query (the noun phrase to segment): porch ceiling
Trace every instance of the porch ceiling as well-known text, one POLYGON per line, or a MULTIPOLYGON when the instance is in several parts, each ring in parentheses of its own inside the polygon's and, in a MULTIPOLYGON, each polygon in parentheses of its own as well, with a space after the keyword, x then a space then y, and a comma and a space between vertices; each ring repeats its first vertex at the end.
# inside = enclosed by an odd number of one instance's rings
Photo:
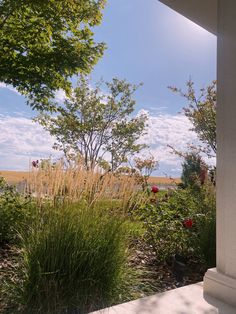
POLYGON ((204 28, 208 31, 216 35, 217 35, 217 0, 158 0, 168 6, 177 12, 204 28))

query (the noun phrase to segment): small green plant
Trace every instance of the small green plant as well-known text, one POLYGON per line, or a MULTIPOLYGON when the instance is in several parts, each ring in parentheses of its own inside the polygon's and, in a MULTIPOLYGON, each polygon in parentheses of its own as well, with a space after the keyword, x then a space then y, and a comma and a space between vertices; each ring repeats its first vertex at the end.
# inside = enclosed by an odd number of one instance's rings
POLYGON ((17 241, 17 232, 21 228, 22 224, 26 223, 32 204, 30 199, 24 197, 17 192, 13 186, 8 185, 4 179, 0 176, 0 245, 17 241))
POLYGON ((39 221, 31 229, 30 233, 22 237, 24 257, 24 274, 23 285, 20 294, 21 299, 29 313, 67 313, 71 313, 76 310, 80 313, 86 313, 118 301, 119 290, 122 286, 125 274, 126 258, 126 230, 122 220, 97 209, 83 208, 79 205, 74 204, 57 208, 44 209, 39 221))
POLYGON ((148 187, 148 180, 150 177, 153 171, 155 171, 158 167, 158 162, 153 155, 150 155, 146 158, 144 158, 138 157, 134 159, 135 165, 135 169, 134 167, 135 172, 135 176, 137 181, 141 184, 143 191, 148 187))

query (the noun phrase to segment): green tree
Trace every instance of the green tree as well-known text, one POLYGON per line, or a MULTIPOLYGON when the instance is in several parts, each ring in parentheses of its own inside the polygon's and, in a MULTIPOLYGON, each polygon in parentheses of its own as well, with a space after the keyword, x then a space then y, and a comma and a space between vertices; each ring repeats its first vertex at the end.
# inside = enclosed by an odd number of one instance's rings
POLYGON ((109 83, 99 82, 94 89, 91 88, 87 78, 81 77, 77 86, 70 97, 65 100, 64 105, 58 107, 58 113, 54 115, 44 113, 38 116, 36 120, 44 126, 57 141, 53 147, 64 152, 69 161, 73 155, 82 156, 84 161, 85 168, 90 170, 99 165, 106 165, 106 170, 115 171, 122 163, 127 162, 127 158, 141 151, 147 145, 136 143, 145 132, 147 116, 143 115, 135 117, 131 117, 135 106, 135 101, 132 96, 138 87, 125 81, 115 78, 109 83), (101 88, 104 84, 107 90, 106 95, 102 92, 101 88), (104 158, 109 161, 105 163, 104 158))
POLYGON ((42 0, 38 1, 32 0, 0 0, 0 81, 13 86, 22 94, 26 96, 29 104, 34 109, 42 109, 53 110, 54 106, 51 100, 54 96, 56 90, 62 89, 69 95, 71 87, 70 77, 79 73, 88 73, 101 55, 102 56, 104 48, 104 43, 96 43, 93 39, 93 34, 92 29, 101 22, 102 17, 102 13, 106 0, 42 0))
POLYGON ((201 89, 198 96, 194 88, 194 84, 190 79, 187 83, 187 91, 183 92, 182 90, 175 87, 170 87, 171 90, 178 93, 182 96, 188 100, 188 106, 184 108, 184 112, 186 116, 191 121, 193 125, 193 129, 197 134, 199 138, 207 147, 207 153, 211 155, 212 153, 215 155, 217 150, 216 135, 216 81, 214 81, 207 87, 201 89))
POLYGON ((205 163, 202 159, 199 153, 195 151, 191 151, 185 154, 184 155, 184 161, 182 165, 182 173, 181 178, 182 182, 185 187, 190 186, 194 186, 198 184, 198 182, 202 183, 203 184, 206 178, 207 168, 206 164, 205 163))

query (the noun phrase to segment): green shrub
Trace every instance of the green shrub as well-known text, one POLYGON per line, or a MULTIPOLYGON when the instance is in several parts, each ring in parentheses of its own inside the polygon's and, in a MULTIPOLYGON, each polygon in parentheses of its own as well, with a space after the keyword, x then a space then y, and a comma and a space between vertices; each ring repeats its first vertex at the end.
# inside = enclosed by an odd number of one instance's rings
POLYGON ((31 214, 31 208, 34 206, 30 199, 25 198, 18 193, 13 186, 8 185, 2 177, 0 177, 0 245, 8 243, 16 242, 17 238, 17 231, 19 231, 22 225, 26 223, 31 214))
POLYGON ((211 189, 204 189, 204 193, 205 197, 203 203, 205 207, 202 215, 197 215, 198 236, 197 240, 198 240, 199 253, 202 258, 206 268, 211 268, 216 266, 216 209, 215 194, 214 189, 210 188, 211 189))
POLYGON ((151 204, 145 205, 139 210, 138 215, 145 225, 146 231, 146 241, 152 246, 156 253, 158 262, 167 260, 174 254, 184 254, 192 249, 189 246, 189 236, 190 230, 183 228, 183 222, 185 218, 189 217, 189 208, 195 205, 193 201, 189 196, 188 190, 177 190, 170 193, 166 201, 161 201, 159 196, 159 201, 151 204))
POLYGON ((202 168, 205 165, 199 153, 194 151, 191 151, 185 155, 183 164, 182 165, 182 173, 181 178, 182 184, 186 187, 190 186, 193 187, 197 187, 199 179, 200 179, 202 168))
POLYGON ((215 255, 215 194, 213 187, 209 186, 202 186, 197 190, 190 187, 183 189, 180 188, 171 192, 167 198, 155 204, 144 205, 137 213, 139 219, 143 221, 146 229, 146 239, 152 246, 156 252, 158 262, 167 260, 172 256, 176 254, 187 256, 194 256, 201 259, 201 262, 206 265, 214 265, 215 255), (189 220, 192 222, 189 227, 184 223, 189 220))
POLYGON ((24 276, 21 297, 29 313, 71 313, 77 309, 79 313, 89 312, 95 309, 107 306, 116 301, 123 283, 126 260, 126 231, 121 220, 96 209, 82 208, 78 205, 72 205, 45 211, 39 222, 32 227, 30 234, 22 237, 24 254, 24 276))
POLYGON ((216 266, 216 221, 215 216, 211 216, 213 217, 208 217, 202 222, 200 227, 199 228, 199 247, 200 253, 206 266, 206 268, 212 268, 216 266))

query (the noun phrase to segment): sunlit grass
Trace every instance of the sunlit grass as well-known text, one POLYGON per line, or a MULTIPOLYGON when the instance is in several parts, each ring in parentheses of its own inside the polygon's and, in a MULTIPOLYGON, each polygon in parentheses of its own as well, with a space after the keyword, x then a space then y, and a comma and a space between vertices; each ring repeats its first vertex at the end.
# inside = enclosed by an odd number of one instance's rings
POLYGON ((110 216, 106 212, 88 208, 82 208, 77 204, 55 208, 46 209, 45 215, 41 215, 41 221, 37 221, 31 230, 22 235, 22 240, 24 255, 24 275, 23 286, 21 290, 21 297, 29 313, 65 313, 76 309, 83 313, 112 304, 116 299, 125 278, 125 271, 127 264, 127 232, 122 220, 116 216, 110 216))

